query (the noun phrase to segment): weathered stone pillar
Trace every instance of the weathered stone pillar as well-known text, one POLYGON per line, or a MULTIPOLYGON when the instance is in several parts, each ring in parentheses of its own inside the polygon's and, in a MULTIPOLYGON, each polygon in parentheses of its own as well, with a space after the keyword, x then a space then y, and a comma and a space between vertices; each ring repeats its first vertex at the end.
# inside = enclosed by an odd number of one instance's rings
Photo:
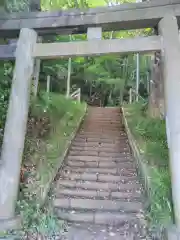
POLYGON ((31 80, 33 70, 34 58, 32 57, 33 49, 36 43, 37 39, 37 35, 35 31, 30 29, 21 29, 20 35, 17 46, 16 53, 16 60, 12 84, 6 123, 5 128, 1 155, 2 165, 0 169, 0 220, 5 219, 13 218, 15 213, 15 209, 19 185, 19 180, 22 157, 24 146, 24 142, 26 131, 26 127, 28 115, 29 101, 30 96, 31 80))
MULTIPOLYGON (((33 91, 32 89, 34 97, 38 96, 37 95, 38 90, 39 78, 40 70, 41 60, 38 58, 36 58, 34 62, 34 66, 33 79, 33 91)), ((38 41, 36 42, 42 42, 42 38, 40 37, 38 37, 38 41)))
POLYGON ((176 17, 171 15, 167 15, 160 21, 159 26, 159 32, 162 37, 162 54, 164 79, 165 93, 166 118, 167 122, 167 129, 169 129, 169 146, 170 164, 171 172, 172 192, 175 218, 177 227, 180 228, 180 109, 180 96, 179 92, 180 86, 180 50, 179 37, 178 26, 176 17))

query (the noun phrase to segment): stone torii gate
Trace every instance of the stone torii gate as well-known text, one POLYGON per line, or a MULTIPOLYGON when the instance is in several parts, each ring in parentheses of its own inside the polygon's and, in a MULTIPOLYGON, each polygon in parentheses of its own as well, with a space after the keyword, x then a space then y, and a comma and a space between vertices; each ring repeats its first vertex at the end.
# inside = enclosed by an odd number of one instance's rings
POLYGON ((180 4, 179 0, 159 0, 159 1, 128 4, 121 4, 120 6, 91 9, 84 12, 79 10, 75 10, 56 12, 42 12, 38 13, 3 15, 0 19, 0 36, 7 37, 16 37, 19 33, 19 38, 17 46, 0 45, 0 59, 16 58, 9 105, 5 129, 2 149, 0 175, 0 226, 2 222, 9 224, 13 221, 15 214, 15 206, 18 192, 20 168, 21 164, 28 113, 31 81, 31 76, 33 72, 34 60, 37 58, 42 59, 64 57, 96 55, 118 53, 139 53, 161 51, 163 62, 163 69, 165 85, 165 95, 167 123, 167 127, 170 131, 169 142, 170 163, 172 184, 172 191, 175 217, 175 221, 177 229, 169 232, 169 240, 178 239, 178 229, 180 229, 180 126, 180 96, 179 92, 180 86, 180 51, 179 34, 178 30, 180 22, 180 4), (62 34, 85 33, 89 27, 101 27, 104 31, 115 30, 136 29, 150 27, 158 27, 159 31, 159 36, 140 37, 129 39, 98 40, 92 39, 90 41, 63 43, 37 43, 38 35, 49 34, 62 34))

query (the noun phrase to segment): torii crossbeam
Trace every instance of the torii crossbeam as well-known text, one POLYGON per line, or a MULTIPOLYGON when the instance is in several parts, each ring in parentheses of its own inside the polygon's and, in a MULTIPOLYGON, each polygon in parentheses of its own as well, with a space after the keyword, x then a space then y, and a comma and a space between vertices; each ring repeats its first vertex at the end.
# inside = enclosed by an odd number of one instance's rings
POLYGON ((123 4, 117 6, 109 7, 101 7, 92 9, 84 10, 73 9, 71 10, 51 12, 46 11, 44 12, 20 13, 8 14, 0 16, 0 37, 18 37, 20 29, 24 28, 31 28, 35 30, 39 35, 50 34, 65 34, 82 33, 86 33, 88 27, 102 27, 103 31, 118 30, 124 30, 145 28, 149 28, 157 26, 160 20, 169 13, 177 17, 178 21, 178 24, 180 24, 180 0, 159 0, 157 1, 137 3, 123 4))

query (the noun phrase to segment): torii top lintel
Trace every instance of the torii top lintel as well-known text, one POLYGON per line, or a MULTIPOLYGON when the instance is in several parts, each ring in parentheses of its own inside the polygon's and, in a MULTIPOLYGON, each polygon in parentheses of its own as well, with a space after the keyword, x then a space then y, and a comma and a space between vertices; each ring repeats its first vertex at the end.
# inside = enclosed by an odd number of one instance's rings
POLYGON ((155 27, 162 18, 167 14, 172 14, 176 16, 180 24, 180 0, 158 0, 154 1, 138 3, 122 4, 117 6, 109 7, 100 7, 92 9, 84 10, 74 9, 63 11, 50 12, 46 11, 42 12, 20 13, 6 14, 0 16, 0 37, 17 37, 21 28, 32 28, 36 30, 39 35, 50 34, 62 34, 85 33, 88 27, 92 27, 101 26, 104 31, 138 29, 150 27, 155 27))

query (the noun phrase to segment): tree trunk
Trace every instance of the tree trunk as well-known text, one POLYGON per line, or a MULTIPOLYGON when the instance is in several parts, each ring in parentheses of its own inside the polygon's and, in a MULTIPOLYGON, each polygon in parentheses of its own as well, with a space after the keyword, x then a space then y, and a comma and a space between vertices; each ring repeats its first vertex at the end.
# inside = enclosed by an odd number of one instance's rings
MULTIPOLYGON (((154 56, 154 61, 152 64, 151 74, 149 94, 149 115, 153 118, 160 118, 164 117, 165 108, 164 97, 164 78, 162 72, 162 65, 161 54, 160 52, 156 52, 154 56)), ((154 29, 156 34, 158 34, 158 28, 154 29)), ((148 0, 142 0, 144 2, 148 0)), ((149 0, 152 1, 156 1, 154 0, 149 0)))
POLYGON ((136 55, 136 102, 138 102, 139 98, 139 89, 140 75, 140 71, 139 62, 140 58, 139 60, 140 57, 138 52, 136 55))
POLYGON ((153 118, 160 118, 164 117, 164 81, 162 71, 162 63, 161 59, 160 54, 161 53, 157 52, 154 57, 154 61, 152 64, 151 77, 150 84, 149 103, 149 115, 153 118))
POLYGON ((66 97, 68 97, 69 99, 70 93, 70 87, 71 73, 71 58, 69 58, 68 63, 68 73, 67 82, 67 86, 66 97))

